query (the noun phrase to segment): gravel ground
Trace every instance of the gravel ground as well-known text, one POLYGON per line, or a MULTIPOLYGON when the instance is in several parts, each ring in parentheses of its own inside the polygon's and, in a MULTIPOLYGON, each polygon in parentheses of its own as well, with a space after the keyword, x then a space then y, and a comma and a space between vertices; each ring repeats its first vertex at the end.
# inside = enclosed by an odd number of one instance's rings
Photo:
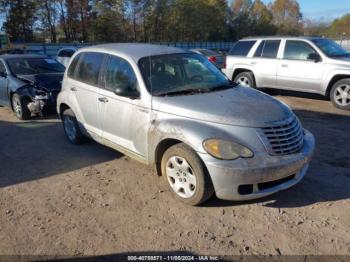
POLYGON ((117 152, 92 142, 79 146, 70 145, 65 139, 60 122, 54 116, 25 122, 17 121, 8 108, 0 108, 0 254, 5 255, 93 256, 131 252, 156 251, 179 251, 212 255, 277 255, 281 254, 300 255, 350 255, 350 112, 335 110, 329 102, 313 97, 303 98, 299 96, 274 92, 275 96, 292 106, 305 127, 315 134, 317 149, 308 174, 300 184, 288 190, 260 200, 245 202, 226 202, 214 198, 201 207, 185 206, 174 199, 163 179, 156 176, 154 170, 117 152))

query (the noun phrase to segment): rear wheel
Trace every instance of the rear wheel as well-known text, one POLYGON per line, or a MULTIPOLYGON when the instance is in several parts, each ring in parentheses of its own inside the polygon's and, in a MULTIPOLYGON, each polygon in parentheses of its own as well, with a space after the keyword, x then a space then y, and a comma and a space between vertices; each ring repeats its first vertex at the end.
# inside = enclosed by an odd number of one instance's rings
POLYGON ((28 108, 29 100, 29 99, 20 95, 16 93, 14 93, 11 99, 13 112, 14 112, 17 118, 21 120, 26 120, 30 118, 31 116, 31 114, 28 108))
POLYGON ((203 163, 196 153, 189 147, 182 143, 170 147, 163 155, 161 164, 162 174, 169 185, 176 198, 185 203, 191 205, 198 205, 208 200, 213 195, 214 191, 210 177, 203 163))
POLYGON ((350 110, 350 78, 346 79, 343 79, 335 83, 332 88, 330 94, 330 98, 334 106, 340 109, 345 110, 350 110))
POLYGON ((83 143, 85 141, 85 137, 82 133, 75 115, 73 111, 71 109, 67 109, 63 112, 62 117, 62 121, 65 134, 70 143, 75 144, 75 145, 83 143))
POLYGON ((240 85, 253 88, 256 88, 256 86, 253 73, 249 72, 241 72, 243 73, 239 73, 234 79, 234 83, 235 82, 240 85))

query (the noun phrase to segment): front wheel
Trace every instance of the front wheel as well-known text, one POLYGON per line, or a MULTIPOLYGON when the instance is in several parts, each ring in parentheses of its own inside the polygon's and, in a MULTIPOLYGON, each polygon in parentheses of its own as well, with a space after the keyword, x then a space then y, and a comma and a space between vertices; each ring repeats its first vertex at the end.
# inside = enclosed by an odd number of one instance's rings
POLYGON ((31 114, 28 108, 29 100, 29 99, 20 95, 15 93, 12 97, 12 107, 13 111, 18 119, 22 120, 26 120, 30 118, 31 116, 31 114))
POLYGON ((62 121, 65 134, 70 143, 77 145, 82 143, 85 141, 85 137, 82 133, 79 126, 78 122, 74 113, 71 109, 67 109, 63 112, 62 117, 62 121))
POLYGON ((169 185, 176 198, 185 203, 191 205, 198 205, 208 200, 213 195, 214 191, 212 183, 208 173, 204 165, 198 156, 191 148, 186 145, 181 143, 171 147, 163 154, 161 165, 162 174, 169 185))
POLYGON ((330 94, 330 98, 334 106, 340 109, 345 110, 350 110, 350 78, 346 79, 343 79, 335 83, 332 88, 330 94))
POLYGON ((254 75, 250 72, 241 72, 243 73, 239 73, 234 79, 234 82, 240 85, 253 88, 256 88, 255 80, 254 79, 254 75))

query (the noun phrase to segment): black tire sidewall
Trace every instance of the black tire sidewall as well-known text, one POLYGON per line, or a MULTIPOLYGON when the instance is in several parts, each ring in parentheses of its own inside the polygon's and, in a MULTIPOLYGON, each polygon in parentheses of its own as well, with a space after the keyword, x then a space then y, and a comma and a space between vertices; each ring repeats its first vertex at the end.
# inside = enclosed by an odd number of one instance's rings
POLYGON ((163 176, 170 190, 175 198, 186 204, 195 206, 200 204, 206 201, 213 195, 214 191, 210 177, 208 173, 204 164, 194 150, 185 144, 181 143, 173 146, 166 150, 162 158, 161 165, 162 176, 163 176), (195 194, 190 198, 184 198, 176 194, 170 186, 167 175, 165 170, 168 159, 174 156, 179 156, 184 158, 189 164, 193 170, 194 174, 196 177, 196 187, 195 194))
POLYGON ((350 110, 350 105, 344 106, 339 105, 335 100, 335 93, 337 88, 341 85, 345 84, 350 85, 350 78, 346 79, 343 79, 335 83, 332 88, 330 94, 330 99, 333 105, 337 108, 343 110, 350 110))
POLYGON ((30 118, 31 114, 27 106, 28 106, 29 100, 28 102, 28 98, 26 98, 16 93, 12 96, 11 100, 12 108, 14 113, 18 119, 22 120, 26 120, 30 118), (15 112, 14 107, 13 100, 16 99, 20 102, 21 111, 21 115, 19 115, 15 112))
POLYGON ((76 145, 81 143, 84 142, 84 136, 81 131, 80 128, 79 124, 74 113, 71 109, 66 109, 62 114, 62 121, 64 132, 69 142, 76 145), (75 138, 72 140, 68 135, 66 131, 65 125, 65 121, 64 121, 66 117, 70 117, 73 121, 75 126, 75 138))

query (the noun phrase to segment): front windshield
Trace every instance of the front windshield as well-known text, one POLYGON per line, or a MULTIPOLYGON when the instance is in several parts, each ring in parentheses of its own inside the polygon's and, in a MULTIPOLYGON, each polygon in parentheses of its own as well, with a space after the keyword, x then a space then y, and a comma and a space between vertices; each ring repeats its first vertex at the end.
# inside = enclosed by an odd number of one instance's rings
POLYGON ((59 63, 55 60, 47 58, 13 58, 8 60, 8 64, 13 74, 18 75, 29 75, 47 73, 63 73, 65 70, 64 66, 59 63))
POLYGON ((327 39, 315 39, 311 41, 313 42, 329 57, 336 57, 349 56, 349 54, 345 49, 335 42, 331 40, 327 39))
POLYGON ((233 87, 231 83, 220 70, 203 56, 198 54, 186 53, 182 54, 175 54, 144 57, 139 62, 139 66, 148 89, 151 94, 156 96, 181 94, 183 93, 210 92, 222 88, 228 88, 233 87))

